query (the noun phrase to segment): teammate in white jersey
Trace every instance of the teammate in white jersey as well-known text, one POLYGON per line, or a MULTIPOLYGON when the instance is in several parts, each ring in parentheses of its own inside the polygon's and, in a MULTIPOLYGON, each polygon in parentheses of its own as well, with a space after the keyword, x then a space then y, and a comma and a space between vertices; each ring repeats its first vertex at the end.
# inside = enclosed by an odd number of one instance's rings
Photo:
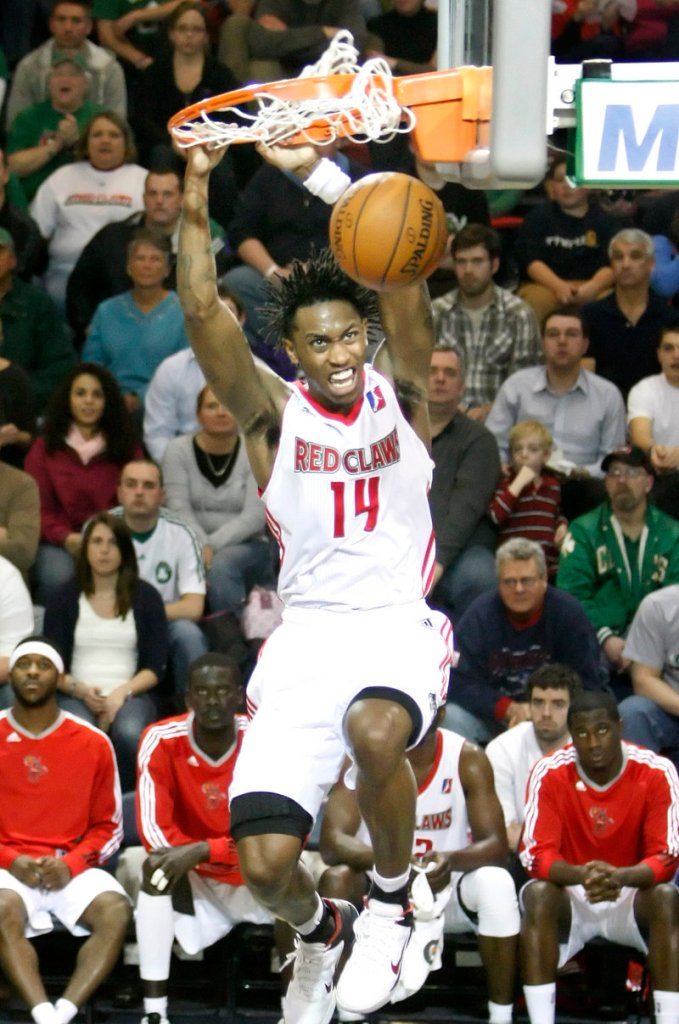
MULTIPOLYGON (((510 1024, 512 1017, 519 919, 515 885, 505 866, 508 852, 501 808, 494 789, 492 770, 484 751, 452 731, 437 728, 436 720, 418 746, 408 753, 418 787, 412 861, 417 868, 427 867, 426 878, 436 899, 432 908, 426 887, 420 900, 416 893, 422 879, 413 878, 413 896, 416 920, 414 936, 406 951, 398 999, 414 993, 423 984, 429 971, 441 967, 440 948, 443 933, 476 932, 487 979, 491 1024, 510 1024)), ((318 883, 322 893, 360 904, 368 887, 373 851, 354 793, 341 780, 332 790, 325 808, 319 850, 328 867, 318 883)))
MULTIPOLYGON (((218 296, 208 228, 208 179, 221 154, 198 147, 189 151, 178 263, 178 287, 191 342, 212 389, 236 416, 282 557, 280 589, 286 605, 282 624, 265 645, 247 693, 253 720, 245 737, 231 789, 231 826, 244 878, 259 901, 298 931, 293 977, 284 1002, 285 1024, 329 1024, 335 1008, 334 975, 343 947, 351 938, 355 911, 350 903, 322 901, 298 858, 326 791, 338 778, 346 752, 353 757, 358 799, 374 848, 373 886, 367 908, 358 921, 354 948, 339 982, 337 1000, 346 1010, 367 1014, 388 1002, 396 981, 412 928, 408 889, 417 786, 405 752, 423 736, 445 696, 452 652, 449 622, 425 604, 436 557, 427 494, 431 478, 427 392, 433 333, 426 286, 411 285, 379 295, 379 312, 386 340, 372 369, 364 367, 369 324, 375 313, 374 295, 347 278, 327 253, 294 266, 272 286, 269 312, 272 330, 304 377, 304 386, 292 385, 256 365, 240 326, 218 296)), ((262 151, 264 156, 304 179, 326 165, 311 146, 262 151)))

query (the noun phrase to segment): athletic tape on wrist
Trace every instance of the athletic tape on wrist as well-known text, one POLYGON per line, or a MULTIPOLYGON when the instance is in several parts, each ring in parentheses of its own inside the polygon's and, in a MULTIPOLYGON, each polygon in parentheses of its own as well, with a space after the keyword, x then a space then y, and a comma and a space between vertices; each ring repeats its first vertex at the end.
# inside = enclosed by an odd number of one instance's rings
POLYGON ((332 161, 327 158, 322 158, 319 163, 303 184, 306 189, 330 205, 334 204, 346 190, 351 183, 350 177, 346 174, 332 161))

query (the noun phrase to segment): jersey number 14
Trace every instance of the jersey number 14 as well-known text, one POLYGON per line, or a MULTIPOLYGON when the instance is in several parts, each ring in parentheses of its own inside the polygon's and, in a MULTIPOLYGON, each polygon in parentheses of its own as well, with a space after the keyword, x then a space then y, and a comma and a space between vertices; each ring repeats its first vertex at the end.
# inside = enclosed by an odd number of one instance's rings
MULTIPOLYGON (((379 476, 361 477, 353 481, 353 517, 366 516, 364 531, 371 532, 376 528, 379 508, 379 476)), ((347 512, 347 497, 351 503, 351 484, 344 481, 334 481, 330 484, 333 495, 334 507, 334 526, 333 537, 342 539, 346 534, 346 515, 352 515, 351 509, 347 512), (345 494, 348 489, 349 495, 345 494)))

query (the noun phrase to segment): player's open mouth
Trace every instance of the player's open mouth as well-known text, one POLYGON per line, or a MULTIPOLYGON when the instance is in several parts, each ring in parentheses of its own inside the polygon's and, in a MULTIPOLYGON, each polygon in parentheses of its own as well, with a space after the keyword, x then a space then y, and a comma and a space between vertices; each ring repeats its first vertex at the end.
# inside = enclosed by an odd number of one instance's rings
POLYGON ((335 372, 328 377, 329 383, 335 390, 345 390, 350 388, 354 384, 356 373, 355 368, 351 368, 335 372))

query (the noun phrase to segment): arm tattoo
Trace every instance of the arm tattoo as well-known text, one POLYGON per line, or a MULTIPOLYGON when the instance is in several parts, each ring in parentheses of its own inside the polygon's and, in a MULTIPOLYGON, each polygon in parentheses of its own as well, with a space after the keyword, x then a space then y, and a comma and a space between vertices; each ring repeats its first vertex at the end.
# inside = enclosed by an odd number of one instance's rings
POLYGON ((394 387, 398 403, 407 421, 411 422, 413 415, 414 406, 421 405, 425 398, 422 390, 412 381, 400 378, 394 380, 394 387))
POLYGON ((280 424, 273 410, 265 409, 260 409, 254 413, 254 415, 243 424, 243 431, 247 439, 257 436, 264 436, 268 446, 272 449, 277 448, 280 438, 280 424))

